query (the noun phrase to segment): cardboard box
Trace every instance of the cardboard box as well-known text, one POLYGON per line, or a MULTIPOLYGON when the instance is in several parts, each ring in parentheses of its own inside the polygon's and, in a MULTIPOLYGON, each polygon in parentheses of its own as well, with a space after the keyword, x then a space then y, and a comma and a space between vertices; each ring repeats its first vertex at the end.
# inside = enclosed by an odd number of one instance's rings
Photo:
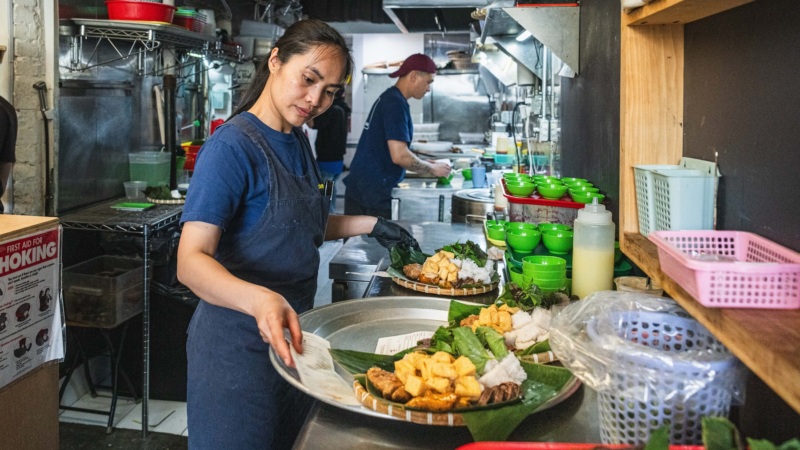
POLYGON ((20 450, 59 449, 58 397, 58 360, 63 358, 62 325, 60 298, 60 226, 57 218, 8 215, 0 215, 0 405, 4 413, 0 426, 0 448, 20 450))
POLYGON ((0 448, 4 449, 27 450, 57 450, 59 446, 58 395, 59 386, 58 371, 58 363, 54 361, 40 366, 8 385, 0 389, 0 400, 4 413, 4 420, 0 421, 0 448))

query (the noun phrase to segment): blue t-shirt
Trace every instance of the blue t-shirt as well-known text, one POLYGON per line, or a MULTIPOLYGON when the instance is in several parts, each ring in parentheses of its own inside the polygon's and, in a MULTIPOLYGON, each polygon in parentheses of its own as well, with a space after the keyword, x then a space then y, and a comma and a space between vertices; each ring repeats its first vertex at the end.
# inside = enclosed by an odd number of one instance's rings
POLYGON ((374 103, 369 114, 357 146, 356 152, 350 167, 350 174, 344 180, 346 187, 346 197, 355 201, 363 207, 389 209, 391 205, 391 191, 405 176, 405 169, 393 163, 387 141, 394 140, 411 143, 413 135, 413 128, 408 101, 397 88, 393 86, 386 90, 374 103))
MULTIPOLYGON (((248 230, 259 221, 269 200, 270 174, 266 159, 260 148, 238 127, 227 124, 219 127, 200 149, 182 213, 181 222, 198 221, 215 225, 230 233, 238 233, 248 230)), ((302 176, 309 169, 304 163, 301 143, 294 133, 287 134, 272 129, 248 112, 243 112, 242 117, 253 123, 262 134, 279 160, 290 173, 302 176)))

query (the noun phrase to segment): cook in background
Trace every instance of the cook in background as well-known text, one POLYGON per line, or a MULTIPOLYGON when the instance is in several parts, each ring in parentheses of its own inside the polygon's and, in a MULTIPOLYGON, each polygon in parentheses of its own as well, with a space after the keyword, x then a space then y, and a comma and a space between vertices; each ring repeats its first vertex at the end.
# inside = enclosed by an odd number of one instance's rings
POLYGON ((413 125, 408 102, 409 98, 421 99, 427 93, 436 73, 436 66, 432 59, 422 54, 408 56, 399 69, 388 76, 399 79, 395 85, 383 92, 372 106, 357 146, 356 152, 350 167, 350 174, 343 180, 346 186, 345 197, 345 214, 367 214, 391 219, 391 191, 405 176, 405 170, 440 178, 450 174, 449 163, 424 161, 410 151, 409 145, 413 137, 413 125))
POLYGON ((335 212, 336 191, 335 186, 336 181, 343 171, 343 161, 346 150, 348 127, 351 109, 344 99, 344 90, 338 90, 333 103, 325 112, 308 122, 310 126, 317 130, 315 145, 317 163, 323 180, 330 181, 333 187, 331 197, 330 213, 335 212))
MULTIPOLYGON (((16 112, 13 106, 4 98, 0 96, 0 197, 2 197, 10 177, 15 159, 15 148, 17 137, 18 125, 16 112)), ((0 201, 0 213, 4 213, 4 206, 0 201)))
POLYGON ((318 20, 300 20, 288 28, 268 56, 262 60, 247 93, 230 119, 216 130, 199 151, 181 220, 183 227, 178 252, 178 278, 201 299, 189 325, 187 345, 188 368, 187 399, 189 447, 193 449, 290 449, 306 417, 312 399, 283 380, 269 360, 269 346, 288 366, 293 366, 289 345, 302 354, 302 335, 297 315, 313 307, 319 263, 319 247, 325 239, 335 239, 368 233, 385 246, 417 244, 409 233, 394 223, 368 216, 328 216, 329 202, 308 141, 300 127, 327 109, 352 72, 352 57, 343 37, 331 27, 318 20), (292 343, 287 343, 285 328, 292 343))

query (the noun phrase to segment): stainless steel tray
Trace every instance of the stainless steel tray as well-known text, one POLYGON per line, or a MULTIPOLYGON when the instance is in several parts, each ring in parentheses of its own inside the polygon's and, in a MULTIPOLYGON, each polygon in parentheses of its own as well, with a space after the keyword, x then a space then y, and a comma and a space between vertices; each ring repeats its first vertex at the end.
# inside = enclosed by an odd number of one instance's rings
MULTIPOLYGON (((450 299, 423 297, 403 297, 380 297, 360 299, 338 302, 308 311, 299 316, 300 325, 304 331, 323 337, 330 342, 331 348, 353 350, 374 353, 379 338, 400 335, 418 331, 435 331, 439 326, 446 325, 450 299)), ((270 358, 277 371, 291 384, 300 390, 322 402, 354 412, 375 417, 398 420, 391 416, 376 412, 362 406, 353 406, 338 402, 321 392, 317 386, 306 386, 302 383, 296 370, 285 365, 270 346, 270 358)), ((575 392, 581 383, 573 376, 558 395, 540 407, 537 412, 551 407, 563 401, 575 392)), ((352 377, 342 371, 339 373, 348 384, 352 384, 352 377)), ((472 303, 466 301, 456 300, 463 303, 472 303)))

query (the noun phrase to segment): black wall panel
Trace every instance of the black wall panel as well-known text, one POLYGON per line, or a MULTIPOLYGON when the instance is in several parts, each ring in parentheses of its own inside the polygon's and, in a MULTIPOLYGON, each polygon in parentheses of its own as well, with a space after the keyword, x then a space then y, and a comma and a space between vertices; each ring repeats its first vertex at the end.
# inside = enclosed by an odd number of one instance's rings
POLYGON ((685 26, 685 78, 684 155, 712 161, 716 151, 722 175, 718 197, 718 229, 751 231, 795 250, 800 250, 800 183, 797 172, 800 167, 800 27, 800 3, 795 0, 772 0, 755 2, 685 26))

